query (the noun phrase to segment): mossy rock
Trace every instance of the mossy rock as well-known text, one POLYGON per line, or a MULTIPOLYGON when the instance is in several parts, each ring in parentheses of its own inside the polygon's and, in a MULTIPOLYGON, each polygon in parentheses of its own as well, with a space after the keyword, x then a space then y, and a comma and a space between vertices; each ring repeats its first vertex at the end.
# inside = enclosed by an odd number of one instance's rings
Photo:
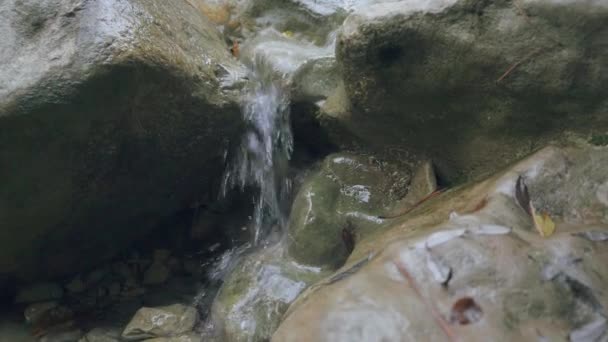
POLYGON ((288 233, 289 254, 303 264, 335 269, 341 266, 349 255, 356 240, 376 230, 383 224, 383 220, 377 217, 384 213, 406 194, 410 179, 409 169, 403 169, 393 164, 383 162, 369 156, 346 153, 329 155, 323 162, 319 171, 314 174, 303 184, 294 201, 291 212, 288 233))
POLYGON ((320 268, 307 267, 297 263, 292 259, 285 255, 283 243, 256 251, 243 256, 240 261, 225 280, 215 300, 212 308, 211 319, 217 329, 212 334, 217 341, 268 341, 281 321, 283 315, 291 304, 303 290, 326 275, 320 268))

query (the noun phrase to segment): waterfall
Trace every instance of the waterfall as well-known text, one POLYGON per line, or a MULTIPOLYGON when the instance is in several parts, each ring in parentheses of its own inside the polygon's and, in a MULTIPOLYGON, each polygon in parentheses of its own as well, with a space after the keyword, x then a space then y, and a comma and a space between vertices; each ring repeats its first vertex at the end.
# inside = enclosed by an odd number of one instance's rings
POLYGON ((287 173, 288 164, 293 148, 293 140, 289 117, 289 99, 280 79, 275 79, 270 67, 260 59, 255 59, 249 76, 250 82, 243 97, 242 112, 246 126, 246 130, 237 148, 228 156, 229 162, 224 174, 221 193, 224 197, 229 189, 238 188, 242 191, 247 187, 255 188, 254 207, 254 212, 252 216, 252 243, 257 246, 272 227, 284 228, 286 221, 286 215, 284 206, 291 186, 287 173))

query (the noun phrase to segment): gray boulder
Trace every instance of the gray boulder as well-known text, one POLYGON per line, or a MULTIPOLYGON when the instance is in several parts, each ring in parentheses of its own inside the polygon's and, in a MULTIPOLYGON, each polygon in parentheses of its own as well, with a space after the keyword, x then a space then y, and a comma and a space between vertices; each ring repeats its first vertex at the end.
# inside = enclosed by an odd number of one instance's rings
POLYGON ((239 131, 240 119, 237 97, 243 74, 242 66, 231 57, 225 43, 213 25, 187 1, 135 0, 131 1, 7 0, 0 3, 0 25, 3 35, 0 45, 0 207, 0 277, 27 279, 73 273, 111 257, 130 241, 144 234, 161 220, 201 199, 199 194, 209 194, 222 168, 221 156, 227 140, 239 131))
POLYGON ((346 94, 351 106, 341 118, 343 124, 369 143, 382 146, 391 145, 404 146, 430 156, 449 181, 456 181, 496 170, 542 146, 549 140, 562 137, 564 131, 586 134, 604 134, 608 126, 606 92, 608 88, 608 45, 604 42, 607 35, 608 7, 605 1, 571 1, 549 0, 496 1, 432 0, 379 3, 359 8, 345 20, 336 47, 337 58, 343 70, 346 94))
POLYGON ((191 332, 198 320, 198 314, 195 308, 186 306, 181 304, 176 304, 165 307, 151 308, 146 307, 142 308, 138 311, 124 330, 121 337, 127 340, 140 340, 148 338, 167 337, 176 337, 191 332))

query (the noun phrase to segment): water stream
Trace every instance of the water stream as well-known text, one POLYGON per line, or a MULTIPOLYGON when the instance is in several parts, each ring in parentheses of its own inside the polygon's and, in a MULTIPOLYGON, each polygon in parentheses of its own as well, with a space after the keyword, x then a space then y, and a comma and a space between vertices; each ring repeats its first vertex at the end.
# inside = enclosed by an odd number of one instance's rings
POLYGON ((231 189, 238 188, 242 191, 250 187, 254 189, 254 211, 252 217, 252 242, 254 246, 259 245, 265 236, 273 229, 283 230, 286 222, 286 209, 287 198, 291 188, 291 184, 287 176, 288 163, 293 149, 293 138, 290 125, 289 114, 289 99, 281 81, 274 78, 271 68, 259 58, 254 60, 249 77, 249 86, 243 100, 242 111, 247 128, 237 148, 231 152, 229 164, 225 171, 222 186, 222 197, 231 189))

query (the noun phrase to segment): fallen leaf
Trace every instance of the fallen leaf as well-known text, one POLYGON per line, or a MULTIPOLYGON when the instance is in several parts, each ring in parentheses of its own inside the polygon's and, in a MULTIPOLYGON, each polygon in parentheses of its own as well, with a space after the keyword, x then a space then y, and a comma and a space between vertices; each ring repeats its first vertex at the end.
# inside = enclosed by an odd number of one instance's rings
POLYGON ((427 239, 423 241, 423 243, 420 247, 427 248, 427 249, 435 247, 447 242, 455 238, 463 236, 466 232, 466 229, 455 229, 451 230, 446 230, 437 232, 430 235, 427 239))
POLYGON ((508 234, 511 232, 511 228, 499 225, 489 224, 483 224, 478 227, 479 228, 473 229, 469 229, 469 232, 474 234, 485 235, 501 235, 508 234))
POLYGON ((537 213, 531 202, 530 206, 534 224, 536 229, 541 236, 546 238, 552 235, 555 231, 555 224, 547 213, 537 213))
POLYGON ((234 40, 233 43, 232 48, 231 46, 230 51, 233 56, 237 58, 239 58, 240 53, 239 44, 237 40, 234 40))
POLYGON ((288 38, 292 38, 294 34, 292 31, 286 30, 288 31, 285 31, 281 34, 284 36, 288 38))
POLYGON ((473 298, 469 297, 463 297, 455 302, 452 307, 450 317, 450 323, 457 323, 463 325, 474 323, 480 320, 483 315, 481 307, 477 304, 473 298))
POLYGON ((555 224, 551 218, 547 213, 538 213, 532 204, 527 186, 522 176, 519 176, 516 183, 515 190, 515 196, 519 205, 532 217, 535 228, 542 237, 550 237, 555 231, 555 224))

